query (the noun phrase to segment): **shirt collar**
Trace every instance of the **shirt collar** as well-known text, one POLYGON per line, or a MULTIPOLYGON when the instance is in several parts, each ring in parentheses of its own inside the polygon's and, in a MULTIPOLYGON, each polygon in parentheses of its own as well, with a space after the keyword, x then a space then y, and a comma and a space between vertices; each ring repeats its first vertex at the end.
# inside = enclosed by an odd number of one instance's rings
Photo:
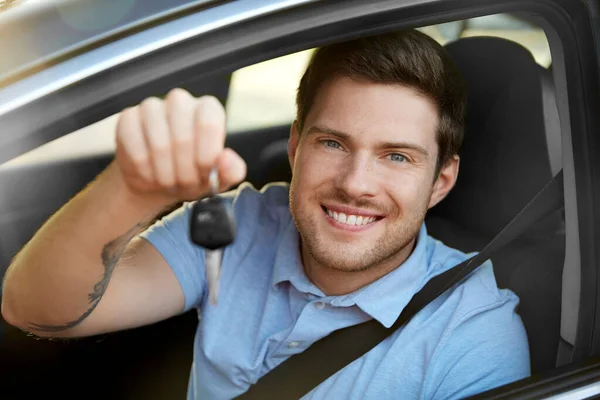
MULTIPOLYGON (((425 284, 429 266, 427 251, 428 236, 425 223, 420 228, 414 250, 408 258, 402 265, 376 281, 350 294, 332 297, 331 305, 335 306, 348 307, 356 304, 359 308, 386 327, 390 327, 396 320, 403 309, 408 303, 416 292, 425 284)), ((310 281, 304 272, 300 251, 299 235, 292 218, 286 228, 278 248, 274 263, 273 287, 287 280, 299 291, 325 297, 324 293, 310 281)))
POLYGON ((404 308, 412 298, 425 283, 428 276, 429 264, 427 246, 429 237, 424 223, 420 229, 415 247, 412 253, 399 267, 372 283, 354 292, 340 298, 331 304, 335 305, 339 300, 339 306, 347 302, 354 303, 373 318, 377 320, 388 329, 396 320, 404 308))

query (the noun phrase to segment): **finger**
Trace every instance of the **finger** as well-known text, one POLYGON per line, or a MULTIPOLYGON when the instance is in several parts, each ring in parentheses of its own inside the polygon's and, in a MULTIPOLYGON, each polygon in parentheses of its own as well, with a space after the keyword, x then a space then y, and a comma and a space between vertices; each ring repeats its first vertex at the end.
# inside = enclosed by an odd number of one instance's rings
POLYGON ((166 99, 166 103, 169 128, 170 132, 174 166, 174 171, 176 184, 182 188, 188 190, 199 186, 199 178, 198 170, 195 163, 194 150, 194 114, 196 105, 196 101, 187 91, 180 89, 175 89, 170 92, 166 99))
POLYGON ((210 171, 216 163, 217 158, 222 151, 224 146, 225 136, 225 112, 220 102, 214 96, 204 96, 199 98, 196 106, 195 129, 195 136, 196 164, 204 181, 208 183, 208 175, 210 171))
POLYGON ((227 147, 220 155, 218 159, 218 163, 220 186, 220 191, 228 189, 228 188, 241 182, 246 178, 247 166, 242 157, 238 155, 235 151, 227 147))
POLYGON ((148 147, 150 151, 151 161, 153 167, 156 180, 162 187, 171 188, 175 187, 175 179, 172 152, 169 129, 164 105, 158 98, 148 98, 141 103, 140 107, 142 124, 144 131, 144 136, 148 147))
POLYGON ((120 164, 130 173, 141 179, 147 183, 153 182, 154 178, 153 170, 149 153, 144 137, 138 107, 132 107, 124 110, 121 114, 117 125, 116 142, 116 157, 124 163, 120 164))

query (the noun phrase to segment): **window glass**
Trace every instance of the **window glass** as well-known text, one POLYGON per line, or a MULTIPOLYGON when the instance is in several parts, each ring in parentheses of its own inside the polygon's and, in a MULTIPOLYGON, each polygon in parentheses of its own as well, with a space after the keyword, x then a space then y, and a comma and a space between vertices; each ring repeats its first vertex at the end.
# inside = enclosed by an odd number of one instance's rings
POLYGON ((50 162, 60 160, 110 152, 114 150, 116 145, 115 138, 116 126, 119 113, 112 116, 41 146, 9 161, 0 165, 0 167, 7 166, 14 166, 42 162, 50 162))
MULTIPOLYGON (((226 107, 228 119, 227 128, 229 133, 246 131, 291 123, 295 116, 295 97, 298 83, 308 63, 314 48, 263 62, 238 70, 232 75, 226 107)), ((443 45, 459 38, 473 36, 493 36, 502 37, 519 43, 529 50, 540 65, 548 67, 551 61, 549 46, 543 30, 528 22, 507 14, 500 14, 418 28, 427 34, 443 45)), ((114 149, 114 128, 117 119, 116 115, 39 148, 12 161, 14 163, 77 156, 114 149)))
POLYGON ((293 120, 295 115, 295 97, 298 84, 314 50, 312 49, 270 60, 238 70, 232 76, 226 110, 228 118, 228 132, 232 132, 285 124, 293 120))
MULTIPOLYGON (((233 74, 227 106, 228 124, 228 132, 246 131, 291 123, 295 116, 295 98, 297 86, 312 53, 314 49, 259 63, 239 70, 233 74)), ((519 43, 529 50, 540 65, 546 67, 550 65, 550 51, 546 37, 542 29, 510 15, 500 14, 432 26, 418 28, 443 45, 460 38, 474 36, 493 36, 505 38, 519 43)))
POLYGON ((481 36, 492 36, 504 38, 519 43, 530 51, 538 64, 547 67, 551 64, 550 49, 544 31, 531 23, 507 14, 493 15, 475 18, 462 21, 457 21, 425 28, 421 29, 437 40, 442 44, 464 37, 481 36))
POLYGON ((2 12, 8 10, 8 9, 18 5, 24 1, 22 0, 0 0, 0 12, 2 12))

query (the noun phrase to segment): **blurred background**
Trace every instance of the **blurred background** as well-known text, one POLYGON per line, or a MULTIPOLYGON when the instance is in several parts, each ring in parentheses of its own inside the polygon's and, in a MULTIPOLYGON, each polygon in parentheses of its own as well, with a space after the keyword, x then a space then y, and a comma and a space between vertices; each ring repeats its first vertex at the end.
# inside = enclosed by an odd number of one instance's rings
POLYGON ((0 0, 0 12, 4 11, 10 8, 19 4, 20 3, 24 1, 22 0, 0 0))
MULTIPOLYGON (((288 124, 295 118, 295 96, 298 83, 314 50, 312 49, 277 58, 240 69, 233 74, 226 106, 228 120, 227 125, 228 133, 240 133, 258 128, 288 124)), ((505 38, 519 43, 529 50, 537 62, 544 67, 548 67, 551 62, 549 46, 543 30, 531 23, 506 14, 493 15, 418 28, 442 44, 464 37, 473 36, 495 36, 505 38)), ((71 154, 81 155, 91 153, 100 153, 112 150, 115 146, 115 128, 118 115, 114 115, 99 122, 65 136, 18 157, 1 166, 8 166, 67 157, 71 154)), ((24 0, 0 0, 0 11, 16 6, 24 0)))

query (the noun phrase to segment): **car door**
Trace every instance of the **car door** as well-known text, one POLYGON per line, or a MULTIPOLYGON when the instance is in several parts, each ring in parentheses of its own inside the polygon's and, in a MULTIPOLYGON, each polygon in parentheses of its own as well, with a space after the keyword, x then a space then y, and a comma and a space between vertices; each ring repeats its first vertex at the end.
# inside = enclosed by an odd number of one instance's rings
MULTIPOLYGON (((594 29, 598 29, 596 9, 591 2, 558 0, 514 1, 448 1, 309 2, 303 1, 216 2, 209 7, 179 10, 162 22, 92 46, 56 60, 48 66, 11 76, 0 87, 0 162, 4 162, 39 145, 109 117, 148 96, 165 94, 172 87, 215 80, 253 63, 335 41, 390 29, 431 25, 489 14, 515 12, 533 16, 543 26, 549 39, 564 148, 563 163, 565 178, 567 253, 563 278, 562 328, 566 360, 554 371, 483 394, 484 398, 539 398, 566 390, 580 389, 598 378, 597 357, 600 353, 596 313, 598 301, 597 243, 598 213, 593 202, 600 189, 596 154, 600 149, 595 133, 600 123, 594 111, 600 103, 598 88, 599 71, 594 29), (120 59, 113 57, 98 70, 85 70, 85 57, 114 55, 119 44, 129 52, 134 44, 145 50, 120 59), (75 63, 78 79, 71 69, 75 63)), ((191 341, 198 316, 191 313, 153 326, 101 337, 65 342, 36 341, 10 327, 4 326, 1 348, 2 377, 8 396, 19 394, 57 393, 69 398, 93 391, 93 396, 119 398, 175 398, 184 396, 191 362, 191 341)), ((5 264, 50 214, 100 172, 113 155, 108 153, 65 158, 34 166, 4 167, 0 175, 2 191, 2 258, 5 264)), ((228 144, 242 155, 249 163, 249 179, 260 185, 269 179, 260 159, 270 144, 286 140, 287 124, 244 131, 228 136, 228 144)))

